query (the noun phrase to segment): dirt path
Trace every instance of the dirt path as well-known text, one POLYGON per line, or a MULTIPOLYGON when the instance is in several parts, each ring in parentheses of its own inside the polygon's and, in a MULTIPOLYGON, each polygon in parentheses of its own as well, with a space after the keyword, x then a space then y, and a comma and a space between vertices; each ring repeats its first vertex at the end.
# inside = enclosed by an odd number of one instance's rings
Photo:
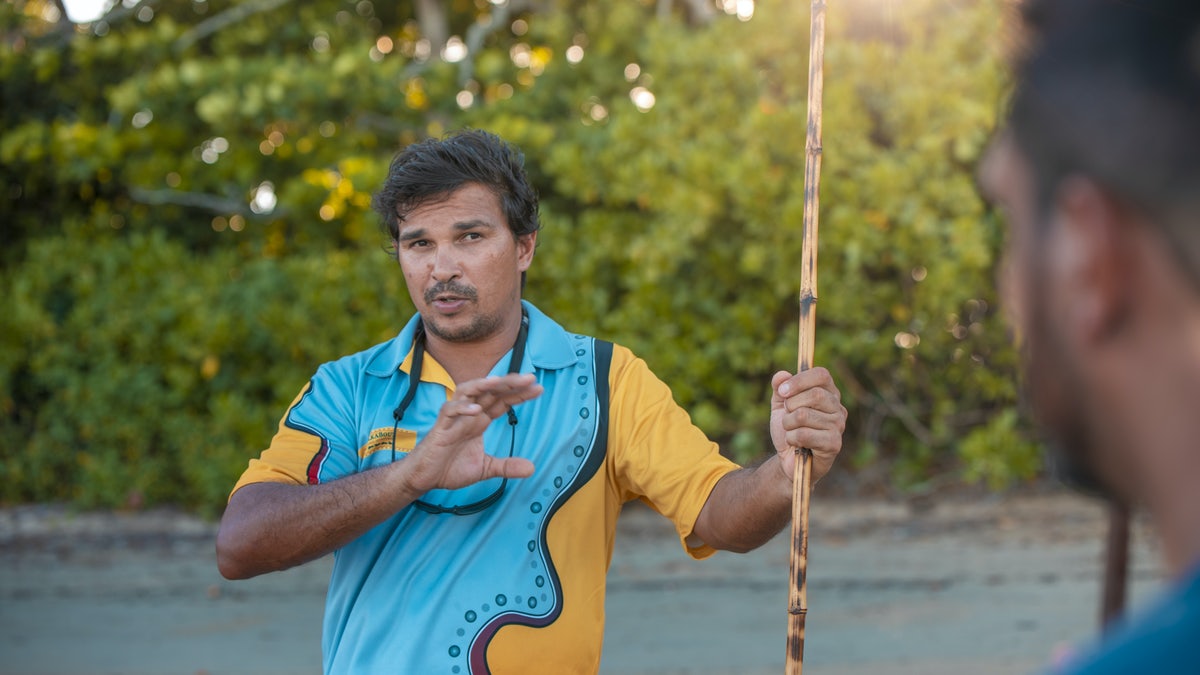
MULTIPOLYGON (((1095 632, 1105 517, 1097 503, 1062 494, 946 500, 918 513, 900 502, 814 499, 810 540, 809 612, 805 672, 820 675, 911 675, 1025 673, 1040 670, 1060 644, 1077 642, 1095 632)), ((248 582, 224 582, 216 572, 212 548, 213 526, 172 512, 72 514, 60 508, 35 506, 0 511, 0 674, 29 675, 320 673, 320 623, 329 559, 248 582)), ((609 584, 607 633, 603 674, 782 673, 785 642, 788 552, 786 535, 747 555, 722 554, 698 564, 682 554, 670 525, 644 507, 633 506, 622 517, 609 584)), ((1131 594, 1135 608, 1158 590, 1160 575, 1153 537, 1140 520, 1135 525, 1131 594)))

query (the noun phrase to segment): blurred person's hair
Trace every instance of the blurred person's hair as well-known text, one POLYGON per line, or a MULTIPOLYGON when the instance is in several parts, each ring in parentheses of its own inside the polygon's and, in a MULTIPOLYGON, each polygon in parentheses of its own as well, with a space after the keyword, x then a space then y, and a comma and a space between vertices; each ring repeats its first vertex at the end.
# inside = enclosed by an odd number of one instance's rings
POLYGON ((1161 227, 1191 273, 1200 277, 1200 0, 1029 0, 1022 5, 1023 44, 1014 64, 1016 87, 1011 102, 1009 125, 1016 143, 1031 165, 1039 207, 1043 213, 1051 206, 1061 180, 1073 175, 1089 177, 1121 203, 1141 213, 1161 227))

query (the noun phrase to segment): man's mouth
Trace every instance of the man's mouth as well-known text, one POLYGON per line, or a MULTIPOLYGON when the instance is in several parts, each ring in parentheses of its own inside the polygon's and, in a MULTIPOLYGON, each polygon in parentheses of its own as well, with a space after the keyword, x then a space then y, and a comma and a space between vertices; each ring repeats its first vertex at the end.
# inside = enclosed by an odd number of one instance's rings
POLYGON ((440 309, 451 309, 459 307, 468 301, 464 298, 453 296, 437 296, 431 304, 440 309))
POLYGON ((425 301, 440 311, 453 311, 474 300, 476 295, 471 288, 456 285, 452 288, 450 284, 439 284, 425 293, 425 301))

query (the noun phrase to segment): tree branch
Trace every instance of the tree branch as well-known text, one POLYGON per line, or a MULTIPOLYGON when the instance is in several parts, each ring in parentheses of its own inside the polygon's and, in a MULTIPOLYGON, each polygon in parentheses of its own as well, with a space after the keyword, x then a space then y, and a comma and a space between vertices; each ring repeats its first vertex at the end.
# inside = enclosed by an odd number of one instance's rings
POLYGON ((65 22, 67 28, 73 28, 73 22, 70 20, 64 0, 53 0, 53 3, 59 12, 58 26, 61 30, 65 22))
POLYGON ((656 7, 656 19, 659 21, 664 21, 669 18, 672 7, 674 3, 674 0, 657 0, 656 7))
POLYGON ((114 2, 108 11, 99 20, 112 26, 116 22, 121 21, 135 14, 144 6, 156 4, 151 0, 142 0, 127 8, 122 2, 114 2))
MULTIPOLYGON (((56 4, 62 13, 59 21, 52 30, 40 36, 33 41, 35 45, 40 46, 50 45, 57 46, 62 46, 68 43, 76 34, 76 24, 69 20, 64 3, 60 0, 56 0, 56 4)), ((116 2, 103 16, 87 25, 96 26, 103 23, 110 27, 124 20, 133 15, 145 6, 154 6, 158 0, 141 0, 132 6, 126 7, 120 2, 116 2)))
POLYGON ((446 45, 449 37, 449 26, 445 8, 440 0, 415 0, 414 8, 421 34, 426 39, 430 42, 430 56, 436 58, 446 45))
POLYGON ((154 190, 133 186, 129 186, 129 196, 136 202, 152 205, 174 205, 198 208, 218 214, 236 214, 258 219, 279 217, 287 214, 287 209, 275 208, 268 214, 259 214, 251 210, 248 203, 235 199, 209 194, 166 189, 154 190))
POLYGON ((933 434, 917 417, 913 410, 901 400, 892 385, 874 386, 870 389, 854 376, 853 370, 844 359, 837 359, 835 363, 837 377, 843 382, 842 388, 851 393, 860 405, 866 404, 875 412, 882 411, 898 419, 907 430, 922 443, 932 447, 933 443, 933 434))
POLYGON ((891 412, 918 441, 931 448, 934 444, 933 436, 929 429, 918 420, 916 414, 899 397, 890 384, 878 387, 880 396, 891 412))
POLYGON ((688 12, 692 23, 696 25, 705 25, 712 21, 716 15, 713 3, 709 0, 683 0, 684 4, 688 7, 688 12))
MULTIPOLYGON (((693 25, 705 25, 712 21, 716 14, 711 0, 681 0, 689 22, 693 25)), ((656 18, 660 21, 665 21, 670 15, 676 0, 658 0, 656 6, 656 18)))
POLYGON ((174 43, 173 48, 176 53, 182 52, 199 41, 225 28, 230 25, 241 21, 253 15, 271 11, 291 2, 293 0, 251 0, 242 4, 238 4, 201 22, 179 38, 174 43))
POLYGON ((472 79, 474 72, 474 57, 481 49, 485 39, 501 27, 508 24, 513 13, 520 12, 532 7, 532 0, 507 0, 509 1, 495 6, 487 21, 477 21, 468 28, 464 42, 468 53, 459 66, 459 84, 464 86, 472 79))

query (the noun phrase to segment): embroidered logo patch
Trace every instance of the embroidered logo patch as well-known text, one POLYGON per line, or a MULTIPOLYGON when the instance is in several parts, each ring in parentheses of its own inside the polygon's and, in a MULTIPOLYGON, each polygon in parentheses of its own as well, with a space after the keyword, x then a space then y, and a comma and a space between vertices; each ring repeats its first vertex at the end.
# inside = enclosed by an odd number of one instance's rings
POLYGON ((371 431, 367 442, 358 452, 360 458, 365 458, 379 451, 390 452, 393 448, 393 430, 395 434, 395 443, 394 448, 397 453, 406 453, 414 448, 417 435, 415 431, 399 428, 385 427, 375 429, 371 431))

